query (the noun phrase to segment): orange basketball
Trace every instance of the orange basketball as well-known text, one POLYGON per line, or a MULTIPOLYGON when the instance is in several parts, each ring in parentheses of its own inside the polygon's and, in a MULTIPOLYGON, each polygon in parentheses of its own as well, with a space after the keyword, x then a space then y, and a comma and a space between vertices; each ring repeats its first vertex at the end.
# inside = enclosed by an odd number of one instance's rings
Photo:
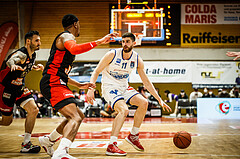
POLYGON ((184 131, 180 131, 176 133, 173 138, 173 143, 174 141, 175 146, 181 149, 184 149, 188 147, 191 143, 191 136, 188 132, 184 131))

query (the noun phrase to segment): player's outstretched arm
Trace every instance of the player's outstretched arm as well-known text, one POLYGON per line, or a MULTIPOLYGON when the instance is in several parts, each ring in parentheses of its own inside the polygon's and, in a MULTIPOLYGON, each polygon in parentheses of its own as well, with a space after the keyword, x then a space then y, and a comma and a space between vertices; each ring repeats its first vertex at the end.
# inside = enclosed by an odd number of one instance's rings
POLYGON ((227 56, 232 57, 237 57, 232 60, 238 60, 236 59, 240 58, 240 52, 229 52, 229 50, 226 54, 227 56))
MULTIPOLYGON (((61 42, 64 46, 71 54, 75 55, 83 53, 88 51, 96 47, 97 45, 106 44, 114 41, 113 38, 117 37, 118 34, 117 33, 113 33, 109 34, 98 40, 91 42, 81 44, 77 44, 75 40, 75 38, 72 34, 68 33, 64 33, 59 37, 62 39, 61 42)), ((56 45, 60 50, 61 49, 61 45, 59 44, 58 44, 58 40, 56 45), (59 45, 60 45, 60 48, 58 46, 59 45)))
POLYGON ((17 52, 10 57, 6 63, 7 65, 11 70, 12 71, 19 70, 24 71, 24 69, 20 66, 16 64, 19 64, 21 63, 22 64, 26 61, 27 55, 23 53, 20 51, 17 52))
POLYGON ((76 87, 80 89, 92 89, 96 88, 96 85, 95 84, 90 82, 80 83, 75 80, 74 80, 70 78, 68 78, 68 84, 69 84, 76 87))
POLYGON ((97 45, 106 44, 111 43, 109 42, 113 42, 116 41, 112 38, 116 38, 118 35, 118 33, 110 33, 112 34, 107 34, 107 35, 100 39, 95 41, 97 45))
POLYGON ((138 66, 137 70, 142 81, 147 90, 157 99, 159 103, 162 107, 165 112, 165 108, 168 112, 171 111, 172 111, 170 107, 162 100, 155 89, 153 85, 148 78, 144 70, 144 64, 142 59, 141 58, 140 56, 138 59, 138 66))
MULTIPOLYGON (((93 73, 92 73, 90 81, 91 83, 95 83, 99 75, 105 67, 107 67, 110 62, 111 62, 115 55, 115 52, 113 51, 109 51, 100 61, 93 73)), ((91 104, 93 104, 94 99, 95 101, 94 94, 94 90, 88 90, 87 95, 86 97, 88 102, 91 104)))

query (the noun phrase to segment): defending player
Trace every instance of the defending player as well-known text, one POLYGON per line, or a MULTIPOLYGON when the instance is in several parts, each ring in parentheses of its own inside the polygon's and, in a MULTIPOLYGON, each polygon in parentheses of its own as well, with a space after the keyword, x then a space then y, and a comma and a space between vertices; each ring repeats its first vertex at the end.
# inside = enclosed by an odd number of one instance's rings
POLYGON ((27 115, 25 123, 25 131, 24 140, 22 144, 22 147, 20 152, 25 153, 38 153, 40 150, 40 146, 36 146, 32 144, 30 140, 32 131, 35 124, 36 117, 39 111, 37 106, 34 101, 33 97, 31 93, 27 87, 25 87, 25 77, 29 71, 33 70, 43 70, 44 69, 43 65, 39 64, 36 66, 34 65, 36 56, 35 50, 39 50, 41 44, 40 40, 40 36, 38 31, 29 31, 25 36, 25 46, 17 50, 8 56, 6 64, 7 64, 6 68, 0 72, 0 111, 2 114, 2 120, 0 120, 0 125, 8 126, 12 123, 13 117, 13 107, 15 102, 17 106, 20 106, 27 111, 27 115))
MULTIPOLYGON (((137 69, 138 72, 142 80, 144 85, 148 90, 159 102, 159 103, 163 108, 163 110, 171 111, 171 108, 166 104, 163 101, 159 96, 154 87, 145 74, 143 61, 136 52, 132 50, 135 43, 135 36, 131 33, 125 33, 122 37, 122 48, 114 50, 109 51, 100 61, 97 67, 92 74, 90 82, 95 83, 100 72, 102 72, 102 94, 105 99, 118 113, 114 120, 112 127, 112 131, 109 144, 105 155, 126 155, 127 153, 117 147, 117 139, 125 119, 129 112, 127 104, 138 106, 134 116, 134 122, 133 127, 130 134, 125 138, 134 148, 140 151, 144 151, 143 147, 139 141, 139 129, 145 116, 148 106, 148 101, 133 88, 128 85, 128 79, 130 74, 132 70, 137 69)), ((94 90, 88 90, 87 95, 87 99, 92 105, 94 98, 94 90)))
POLYGON ((80 33, 80 26, 77 16, 70 14, 63 16, 62 23, 64 31, 57 36, 54 41, 50 52, 50 56, 46 65, 40 84, 41 91, 44 96, 49 100, 52 106, 55 110, 60 112, 65 118, 59 126, 48 136, 44 136, 39 138, 40 144, 51 157, 52 155, 52 159, 73 159, 75 158, 68 154, 69 147, 74 140, 77 133, 79 127, 84 117, 84 115, 81 111, 76 105, 77 101, 76 101, 72 92, 67 85, 68 84, 78 87, 80 89, 90 89, 95 88, 95 84, 91 83, 80 83, 68 77, 68 73, 70 72, 72 63, 75 59, 75 55, 88 51, 101 44, 105 44, 111 42, 111 38, 115 37, 118 34, 109 34, 99 40, 82 44, 76 44, 75 37, 78 37, 80 33), (63 137, 55 153, 52 147, 57 140, 62 134, 63 137))

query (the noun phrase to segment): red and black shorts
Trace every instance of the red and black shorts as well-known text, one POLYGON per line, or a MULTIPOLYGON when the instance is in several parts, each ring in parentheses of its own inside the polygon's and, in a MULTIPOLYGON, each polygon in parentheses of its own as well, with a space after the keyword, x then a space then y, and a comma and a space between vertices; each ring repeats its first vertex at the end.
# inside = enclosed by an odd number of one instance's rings
POLYGON ((58 111, 61 108, 71 103, 76 103, 77 105, 77 102, 72 92, 63 81, 59 76, 57 76, 46 74, 48 75, 44 75, 40 82, 40 89, 43 96, 49 100, 54 110, 58 111))
POLYGON ((8 116, 12 115, 13 111, 13 107, 15 102, 17 106, 20 106, 21 103, 26 100, 33 97, 31 93, 28 88, 25 88, 27 87, 20 89, 22 88, 10 87, 12 86, 5 87, 4 85, 0 84, 0 111, 3 115, 8 116))

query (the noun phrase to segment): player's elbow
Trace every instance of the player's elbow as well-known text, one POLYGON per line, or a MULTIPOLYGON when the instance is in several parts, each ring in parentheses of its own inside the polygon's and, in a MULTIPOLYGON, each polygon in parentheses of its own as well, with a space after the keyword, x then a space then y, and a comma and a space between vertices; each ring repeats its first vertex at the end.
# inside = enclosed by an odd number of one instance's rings
POLYGON ((11 65, 11 62, 8 60, 6 63, 6 64, 10 69, 11 65))

